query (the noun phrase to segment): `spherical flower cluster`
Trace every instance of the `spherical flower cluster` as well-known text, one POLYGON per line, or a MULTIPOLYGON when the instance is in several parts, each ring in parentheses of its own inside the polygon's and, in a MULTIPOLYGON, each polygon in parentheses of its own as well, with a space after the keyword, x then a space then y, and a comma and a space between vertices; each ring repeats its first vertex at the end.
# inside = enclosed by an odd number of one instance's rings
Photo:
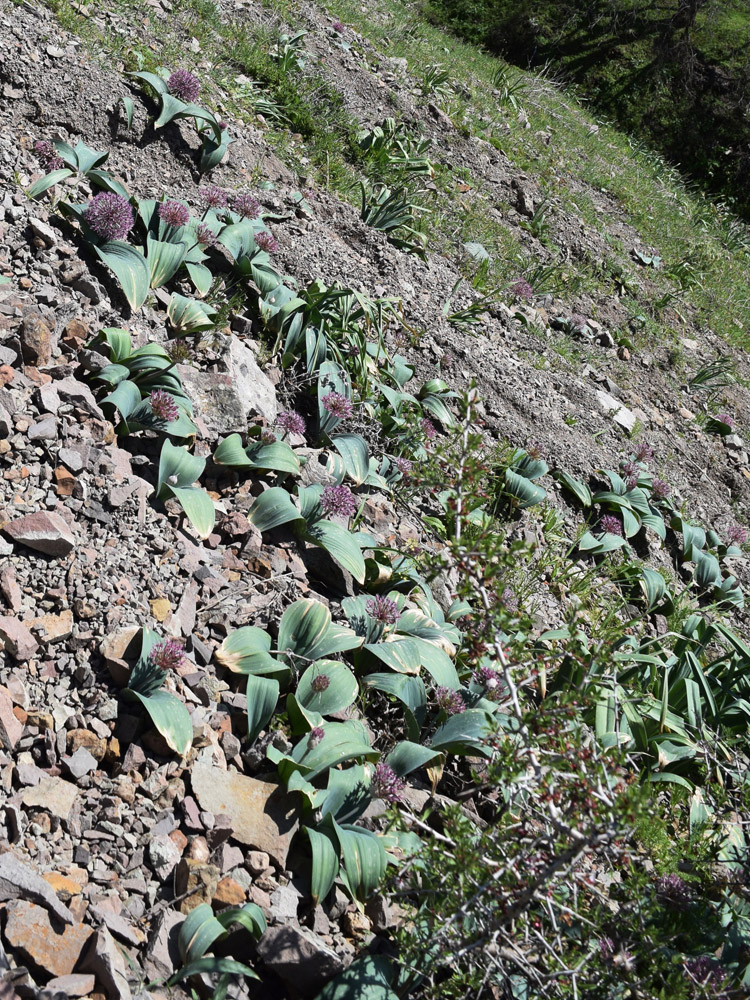
POLYGON ((424 436, 428 441, 434 439, 437 435, 437 430, 432 421, 428 418, 424 418, 419 422, 424 436))
POLYGON ((200 91, 200 83, 197 77, 185 69, 180 69, 173 72, 168 79, 167 84, 170 93, 184 101, 192 104, 197 98, 200 91))
POLYGON ((196 239, 198 243, 204 246, 209 247, 213 246, 216 242, 216 236, 212 229, 205 223, 199 223, 196 227, 196 239))
POLYGON ((321 508, 326 516, 338 516, 347 518, 353 515, 357 508, 356 498, 348 487, 344 485, 326 487, 322 492, 320 500, 321 508))
POLYGON ((163 390, 155 390, 150 394, 149 401, 154 415, 165 421, 170 422, 176 419, 179 413, 178 407, 174 399, 170 394, 163 390))
POLYGON ((734 419, 730 414, 726 413, 721 413, 716 416, 716 420, 724 424, 731 429, 735 428, 734 427, 734 419))
POLYGON ((100 192, 92 200, 83 213, 83 217, 90 228, 98 235, 106 240, 123 240, 134 224, 135 220, 133 210, 128 199, 113 192, 100 192))
POLYGON ((619 519, 613 515, 603 515, 600 520, 600 530, 604 532, 622 537, 623 533, 622 525, 619 519))
POLYGON ((374 598, 366 601, 366 610, 371 617, 383 624, 395 624, 400 617, 400 612, 396 603, 389 598, 382 595, 379 595, 374 598))
POLYGON ((262 444, 267 446, 273 444, 277 439, 276 435, 271 430, 265 429, 261 432, 260 440, 262 444))
POLYGON ((371 792, 373 797, 381 799, 392 804, 397 802, 401 799, 403 790, 405 786, 405 781, 397 776, 390 766, 381 762, 376 765, 371 784, 371 792))
POLYGON ((353 413, 353 403, 343 395, 335 391, 329 393, 322 398, 322 404, 325 410, 340 419, 345 419, 351 417, 353 413))
POLYGON ((226 192, 213 184, 199 189, 199 197, 202 204, 206 209, 214 209, 226 207, 228 202, 228 196, 226 192))
POLYGON ((306 428, 305 420, 300 414, 295 411, 284 411, 277 416, 277 425, 283 430, 291 434, 304 435, 306 428))
POLYGON ((474 682, 485 689, 485 696, 490 700, 497 700, 503 688, 503 682, 501 677, 498 673, 490 667, 485 665, 480 667, 473 675, 474 682))
POLYGON ((622 469, 623 474, 626 478, 626 485, 629 490, 635 488, 637 485, 638 477, 641 471, 637 464, 633 461, 628 461, 623 464, 622 469))
POLYGON ((336 21, 331 24, 332 29, 338 33, 344 33, 345 27, 343 23, 339 21, 336 21))
POLYGON ((233 210, 241 216, 245 218, 257 218, 260 216, 261 206, 258 200, 249 193, 242 193, 234 196, 232 203, 233 210))
POLYGON ((747 542, 748 537, 748 533, 746 528, 738 524, 732 524, 727 530, 727 539, 730 544, 741 546, 747 542))
POLYGON ((712 956, 705 955, 697 957, 688 958, 683 962, 686 973, 696 982, 705 988, 711 988, 714 992, 725 986, 727 977, 719 962, 712 956))
POLYGON ((62 158, 58 156, 52 143, 47 140, 37 140, 34 145, 34 152, 42 165, 48 170, 61 169, 64 165, 62 158))
POLYGON ((654 478, 652 482, 652 493, 655 499, 665 499, 671 494, 671 488, 669 484, 658 478, 654 478))
POLYGON ((184 660, 184 652, 180 643, 175 638, 157 643, 151 650, 148 657, 149 662, 153 665, 165 671, 172 669, 176 669, 181 666, 184 660))
POLYGON ((571 331, 581 334, 585 332, 587 325, 587 320, 582 314, 573 313, 568 321, 568 326, 571 331))
POLYGON ((257 247, 270 254, 278 250, 279 243, 270 232, 262 231, 254 235, 254 239, 257 247))
POLYGON ((325 734, 323 727, 317 726, 312 729, 308 737, 308 748, 311 749, 321 742, 325 734))
POLYGON ((166 225, 176 228, 180 228, 186 225, 189 220, 189 210, 183 203, 173 200, 168 200, 160 203, 157 210, 159 217, 166 225))
POLYGON ((435 701, 439 709, 445 711, 450 716, 464 712, 466 708, 465 704, 461 696, 460 692, 441 685, 435 689, 435 701))
POLYGON ((527 300, 531 300, 534 295, 533 289, 529 282, 524 279, 516 279, 510 286, 510 292, 517 298, 527 300))
POLYGON ((410 460, 402 457, 399 457, 395 459, 394 463, 399 472, 404 476, 408 476, 411 471, 413 464, 410 460))
POLYGON ((328 675, 324 673, 318 673, 313 679, 311 683, 312 690, 316 693, 321 693, 327 690, 330 684, 330 679, 328 675))
POLYGON ((653 458, 653 450, 648 442, 642 441, 644 442, 639 442, 634 451, 634 456, 637 461, 642 462, 647 462, 653 458))
POLYGON ((530 440, 526 446, 526 451, 529 456, 530 457, 536 460, 543 458, 545 453, 541 442, 534 440, 530 440))
POLYGON ((686 910, 693 898, 690 885, 675 873, 657 878, 655 885, 656 891, 659 897, 672 908, 676 910, 686 910))
POLYGON ((509 612, 514 613, 519 610, 519 601, 517 596, 511 587, 505 587, 500 596, 500 602, 509 612))

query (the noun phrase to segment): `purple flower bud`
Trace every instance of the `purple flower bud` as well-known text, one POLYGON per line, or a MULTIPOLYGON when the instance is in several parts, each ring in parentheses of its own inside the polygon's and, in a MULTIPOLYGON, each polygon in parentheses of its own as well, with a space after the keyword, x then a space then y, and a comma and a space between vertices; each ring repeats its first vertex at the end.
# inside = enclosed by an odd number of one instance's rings
POLYGON ((276 442, 277 438, 273 431, 266 429, 264 429, 261 433, 260 439, 262 444, 267 446, 272 444, 276 442))
POLYGON ((466 707, 460 692, 449 688, 445 686, 438 686, 435 690, 435 700, 438 707, 444 711, 450 716, 464 712, 466 707))
POLYGON ((652 494, 657 499, 665 499, 671 494, 671 488, 669 484, 658 478, 654 478, 652 482, 652 494))
POLYGON ((570 331, 575 333, 582 334, 586 331, 587 321, 583 315, 577 313, 573 313, 568 321, 568 326, 570 331))
POLYGON ((400 612, 396 603, 389 598, 382 595, 379 595, 374 598, 366 601, 366 610, 374 619, 384 624, 395 624, 400 617, 400 612))
POLYGON ((731 525, 727 530, 727 539, 730 544, 741 546, 747 542, 748 537, 748 533, 746 528, 736 523, 731 525))
POLYGON ((657 894, 672 909, 683 911, 687 909, 693 897, 691 887, 679 876, 673 873, 657 879, 655 885, 657 894))
POLYGON ((435 438, 438 432, 432 421, 428 418, 424 418, 420 421, 420 425, 425 438, 429 441, 435 438))
POLYGON ((653 458, 653 450, 649 443, 644 441, 645 442, 639 442, 634 451, 634 456, 637 461, 646 463, 653 458))
POLYGON ((156 644, 151 650, 148 657, 149 662, 155 666, 165 671, 172 669, 176 669, 181 666, 185 659, 183 649, 180 643, 174 639, 170 639, 156 644))
POLYGON ((259 218, 261 211, 261 206, 257 199, 248 193, 242 193, 234 196, 232 203, 233 210, 241 216, 245 218, 259 218))
POLYGON ((539 441, 533 440, 526 444, 526 451, 529 456, 535 460, 543 458, 545 453, 542 445, 539 441))
POLYGON ((261 231, 255 235, 254 239, 257 247, 270 254, 278 250, 278 243, 277 241, 270 232, 261 231))
POLYGON ((339 21, 334 21, 331 26, 334 31, 342 35, 345 31, 345 27, 343 23, 339 21))
POLYGON ((345 419, 352 416, 353 410, 353 406, 350 400, 343 395, 337 392, 330 392, 321 399, 324 409, 340 419, 345 419))
POLYGON ((210 227, 204 223, 199 223, 196 227, 196 239, 199 244, 209 247, 214 245, 216 242, 216 236, 210 227))
POLYGON ((220 188, 214 185, 209 185, 199 189, 199 195, 201 202, 206 209, 213 209, 226 207, 228 200, 228 194, 220 188))
POLYGON ((180 228, 188 224, 189 218, 189 210, 183 203, 173 200, 168 200, 160 203, 157 210, 160 219, 167 225, 174 228, 180 228))
POLYGON ((502 592, 500 598, 501 603, 509 612, 514 613, 518 611, 519 607, 519 601, 514 591, 509 587, 505 587, 502 592))
POLYGON ((123 240, 135 223, 134 213, 129 201, 124 197, 112 192, 100 192, 92 200, 83 213, 83 217, 90 228, 98 235, 108 241, 115 240, 123 240))
POLYGON ((308 748, 312 749, 321 742, 325 735, 323 727, 317 726, 312 729, 308 737, 308 748))
POLYGON ((314 677, 311 683, 312 690, 316 693, 321 693, 327 690, 330 684, 330 677, 324 673, 320 673, 314 677))
POLYGON ((623 536, 623 529, 620 521, 615 515, 603 515, 600 520, 600 531, 621 537, 623 536))
POLYGON ((277 426, 291 434, 304 435, 306 428, 305 420, 300 414, 294 411, 286 411, 279 414, 277 418, 277 426))
POLYGON ((734 419, 730 414, 726 413, 722 413, 717 415, 715 419, 720 422, 732 429, 734 428, 734 419))
POLYGON ((149 400, 152 410, 155 416, 167 422, 171 422, 177 418, 179 414, 179 409, 174 399, 170 394, 163 390, 155 390, 150 395, 149 400))
POLYGON ((321 508, 326 516, 338 516, 347 518, 353 515, 357 508, 356 498, 348 487, 344 485, 326 487, 322 492, 320 500, 321 508))
POLYGON ((487 665, 479 667, 473 676, 474 682, 484 688, 484 696, 493 701, 498 700, 505 688, 503 680, 499 673, 487 665))
POLYGON ((405 781, 397 776, 390 766, 381 762, 376 765, 371 784, 372 797, 381 799, 392 804, 400 800, 405 786, 405 781))
POLYGON ((408 476, 412 468, 413 463, 409 460, 403 457, 399 457, 394 460, 394 463, 399 472, 404 476, 408 476))
POLYGON ((686 958, 684 962, 684 967, 688 976, 695 982, 705 988, 709 988, 714 992, 725 986, 727 975, 718 960, 712 956, 704 955, 696 957, 686 958))
POLYGON ((167 84, 170 93, 188 103, 193 103, 198 97, 200 90, 200 83, 197 77, 183 68, 172 73, 168 79, 167 84))
POLYGON ((64 165, 62 158, 58 156, 52 143, 47 140, 37 140, 34 145, 34 152, 42 165, 48 170, 61 169, 64 165))
POLYGON ((510 292, 517 298, 528 300, 534 299, 534 292, 532 286, 524 279, 516 279, 510 286, 510 292))

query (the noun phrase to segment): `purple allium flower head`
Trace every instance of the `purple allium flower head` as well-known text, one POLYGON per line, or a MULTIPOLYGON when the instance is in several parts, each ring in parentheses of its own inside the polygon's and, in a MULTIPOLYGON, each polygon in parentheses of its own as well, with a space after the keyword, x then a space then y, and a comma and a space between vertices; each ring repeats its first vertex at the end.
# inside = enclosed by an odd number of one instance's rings
POLYGON ((135 220, 132 207, 126 198, 113 192, 100 192, 92 200, 83 213, 84 220, 96 234, 107 240, 123 240, 134 224, 135 220))
POLYGON ((716 420, 726 425, 732 430, 734 426, 734 419, 730 414, 726 413, 721 413, 716 416, 716 420))
POLYGON ((270 232, 262 231, 254 235, 256 245, 262 250, 270 254, 278 250, 278 242, 270 232))
POLYGON ((366 601, 366 610, 374 619, 384 624, 395 624, 400 617, 400 612, 396 603, 389 598, 382 595, 379 595, 374 598, 366 601))
POLYGON ((435 701, 438 707, 443 710, 450 716, 464 712, 466 707, 462 698, 460 692, 441 685, 435 689, 435 701))
POLYGON ((168 79, 167 84, 170 93, 184 101, 192 104, 198 97, 200 90, 200 83, 197 77, 185 69, 180 69, 173 72, 168 79))
POLYGON ((330 684, 330 677, 324 673, 318 673, 313 679, 311 683, 312 690, 316 693, 321 693, 327 690, 330 684))
POLYGON ((334 21, 331 26, 333 30, 340 34, 344 33, 345 27, 343 23, 339 21, 334 21))
POLYGON ((709 987, 713 990, 718 990, 726 984, 727 975, 716 958, 708 955, 684 959, 684 967, 688 975, 696 982, 705 987, 709 987))
POLYGON ((260 440, 263 445, 270 445, 277 441, 277 438, 273 431, 265 429, 261 433, 260 440))
POLYGON ((533 287, 524 279, 516 279, 510 286, 510 292, 517 298, 528 300, 532 299, 534 295, 533 287))
POLYGON ((619 519, 613 515, 603 515, 600 520, 600 530, 604 532, 622 537, 623 533, 622 525, 619 519))
POLYGON ((234 196, 232 202, 232 207, 234 211, 244 218, 257 218, 260 216, 261 206, 258 200, 249 193, 241 193, 234 196))
POLYGON ((329 393, 322 398, 322 404, 325 410, 332 414, 340 419, 345 419, 352 416, 353 412, 353 403, 343 395, 335 391, 329 393))
POLYGON ((306 429, 305 419, 295 411, 284 411, 277 416, 277 425, 282 429, 292 434, 303 435, 306 429))
POLYGON ((199 244, 209 247, 214 245, 216 242, 216 236, 212 229, 205 223, 199 223, 196 227, 196 239, 199 244))
POLYGON ((410 460, 402 457, 399 457, 395 459, 394 463, 399 472, 404 476, 408 476, 411 471, 413 464, 410 460))
POLYGON ((227 129, 228 127, 228 123, 224 121, 220 121, 218 124, 220 130, 223 131, 227 129))
POLYGON ((474 682, 485 689, 485 697, 491 700, 497 700, 504 689, 504 683, 502 677, 495 670, 485 665, 480 667, 473 675, 474 682))
POLYGON ((228 196, 226 192, 215 185, 208 185, 199 189, 199 197, 202 204, 206 209, 213 209, 226 207, 228 200, 228 196))
POLYGON ((587 319, 582 315, 577 313, 573 313, 568 321, 569 329, 577 333, 584 333, 587 326, 587 319))
POLYGON ((746 528, 736 523, 731 525, 727 530, 727 539, 730 544, 741 546, 747 542, 748 536, 748 532, 746 528))
POLYGON ((434 439, 437 435, 437 430, 433 422, 428 418, 424 418, 419 422, 424 436, 428 441, 434 439))
POLYGON ((148 657, 149 662, 163 670, 166 671, 180 667, 185 658, 182 645, 176 639, 170 639, 156 644, 151 650, 148 657))
POLYGON ((166 225, 176 228, 180 228, 186 225, 189 220, 189 209, 182 203, 175 200, 168 200, 160 203, 157 210, 159 217, 166 225))
POLYGON ((615 951, 615 945, 613 939, 610 937, 604 937, 599 940, 599 945, 602 958, 606 961, 611 961, 615 951))
POLYGON ((48 170, 58 169, 64 166, 62 158, 58 156, 52 143, 47 140, 37 140, 34 145, 34 152, 42 165, 48 170))
POLYGON ((325 734, 323 727, 317 726, 312 729, 308 737, 308 748, 312 748, 321 742, 325 734))
POLYGON ((675 873, 657 878, 655 885, 656 891, 659 897, 672 908, 676 910, 686 910, 693 898, 690 885, 675 873))
POLYGON ((163 390, 155 390, 150 395, 149 400, 154 415, 163 420, 169 422, 173 421, 178 417, 179 411, 178 407, 172 395, 163 390))
POLYGON ((665 499, 671 494, 671 488, 668 483, 655 477, 652 482, 652 494, 657 499, 665 499))
POLYGON ((324 514, 348 518, 354 514, 357 508, 356 498, 348 487, 344 485, 326 487, 322 492, 320 502, 324 514))
POLYGON ((643 441, 638 443, 634 451, 634 456, 637 461, 646 463, 653 458, 653 450, 648 442, 643 441))
POLYGON ((518 598, 514 591, 509 587, 505 587, 500 596, 500 602, 509 612, 514 613, 518 611, 519 607, 519 603, 518 598))
POLYGON ((638 481, 638 477, 641 471, 638 465, 633 461, 628 461, 622 464, 622 471, 625 478, 626 486, 628 490, 634 489, 637 485, 638 481))
POLYGON ((371 790, 373 797, 382 799, 392 804, 400 800, 406 782, 397 776, 391 767, 385 763, 381 762, 376 765, 371 783, 371 790))

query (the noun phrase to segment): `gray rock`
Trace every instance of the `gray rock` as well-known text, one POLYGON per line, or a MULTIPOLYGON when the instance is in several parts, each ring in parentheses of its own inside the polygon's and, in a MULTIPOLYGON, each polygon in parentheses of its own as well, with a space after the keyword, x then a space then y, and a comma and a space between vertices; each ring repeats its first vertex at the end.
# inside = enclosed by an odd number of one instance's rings
POLYGON ((161 834, 152 838, 148 846, 149 859, 158 878, 163 881, 170 875, 181 858, 181 851, 168 835, 161 834))
POLYGON ((109 931, 103 928, 93 935, 88 948, 78 966, 78 972, 92 972, 103 987, 108 1000, 132 1000, 132 995, 128 980, 128 968, 122 955, 109 931))
POLYGON ((232 433, 247 433, 247 412, 231 375, 201 372, 189 366, 179 365, 178 369, 185 391, 193 403, 193 415, 203 436, 211 440, 232 433))
POLYGON ((274 385, 259 367, 252 351, 237 338, 233 336, 225 359, 239 396, 246 418, 263 418, 269 424, 275 423, 278 412, 278 404, 274 385))
POLYGON ((285 886, 279 887, 276 891, 271 894, 271 914, 277 921, 282 922, 296 919, 299 903, 302 896, 301 892, 292 884, 290 883, 285 886))
POLYGON ((52 556, 65 556, 75 547, 75 539, 66 521, 58 513, 36 512, 8 522, 2 530, 15 542, 19 542, 31 548, 52 556))
POLYGON ((0 855, 0 900, 23 899, 44 906, 65 924, 75 924, 74 918, 70 912, 58 899, 56 894, 49 884, 29 866, 24 863, 11 852, 0 855))
POLYGON ((41 420, 33 424, 26 433, 30 441, 40 440, 54 440, 57 436, 57 423, 54 416, 48 415, 41 420))
POLYGON ((97 766, 97 762, 95 758, 85 747, 81 746, 69 757, 64 759, 64 763, 71 776, 78 779, 91 772, 96 770, 97 766))
POLYGON ((596 395, 597 403, 603 411, 612 415, 612 419, 630 434, 635 428, 637 418, 633 412, 626 407, 617 399, 609 393, 603 390, 597 390, 596 395))
POLYGON ((321 938, 312 932, 292 925, 268 927, 258 944, 257 950, 265 965, 304 996, 311 996, 318 992, 325 983, 343 970, 344 964, 340 957, 325 945, 321 938))

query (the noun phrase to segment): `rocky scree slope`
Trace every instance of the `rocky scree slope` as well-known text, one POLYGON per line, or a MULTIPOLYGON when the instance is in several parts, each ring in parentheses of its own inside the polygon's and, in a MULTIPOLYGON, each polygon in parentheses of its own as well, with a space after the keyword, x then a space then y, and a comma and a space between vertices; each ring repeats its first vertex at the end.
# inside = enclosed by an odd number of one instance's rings
MULTIPOLYGON (((340 618, 340 600, 359 591, 355 580, 322 550, 278 532, 263 536, 248 518, 260 487, 210 462, 202 481, 217 508, 216 528, 201 541, 174 501, 152 502, 159 443, 155 437, 119 438, 92 390, 90 340, 102 327, 127 327, 135 345, 168 342, 163 291, 132 314, 111 274, 83 252, 71 227, 43 200, 31 203, 23 191, 40 172, 32 146, 40 138, 110 150, 108 169, 141 198, 177 198, 197 204, 196 132, 184 122, 154 133, 148 107, 121 73, 109 68, 41 6, 1 4, 0 167, 5 192, 0 230, 0 380, 2 665, 0 669, 2 965, 11 995, 135 997, 145 981, 164 979, 180 966, 178 928, 198 902, 220 908, 255 902, 269 923, 256 962, 267 996, 311 995, 348 963, 371 934, 385 934, 399 916, 376 894, 363 913, 338 886, 322 905, 312 906, 293 804, 283 799, 256 822, 269 787, 256 782, 270 770, 261 750, 246 743, 247 705, 243 687, 214 657, 227 635, 247 624, 273 630, 294 600, 313 597, 340 618), (191 712, 192 749, 180 759, 117 692, 129 673, 129 646, 144 626, 183 643, 186 656, 170 683, 191 712), (135 99, 133 129, 125 129, 119 99, 135 99)), ((669 344, 619 351, 609 331, 627 323, 627 311, 617 298, 544 296, 525 304, 509 294, 469 328, 449 323, 442 308, 460 276, 459 254, 406 255, 361 221, 356 208, 315 185, 308 212, 293 213, 292 193, 298 185, 297 153, 288 166, 269 142, 262 122, 239 122, 226 114, 235 141, 210 181, 232 191, 270 180, 273 190, 254 189, 267 213, 278 215, 276 267, 303 286, 316 279, 399 300, 403 324, 390 324, 385 341, 415 368, 415 385, 437 376, 459 390, 478 382, 480 427, 490 440, 537 444, 549 462, 582 477, 619 464, 634 430, 648 438, 660 471, 697 521, 718 526, 747 519, 749 469, 742 439, 706 434, 668 371, 669 344), (551 319, 589 316, 586 367, 559 358, 549 347, 561 337, 551 319)), ((330 19, 308 4, 299 13, 312 30, 306 46, 365 127, 395 113, 431 143, 444 172, 469 169, 472 189, 451 186, 451 199, 490 213, 541 263, 551 252, 523 227, 541 201, 540 186, 490 143, 462 134, 436 104, 419 100, 407 72, 357 35, 348 51, 331 44, 330 19)), ((300 389, 268 354, 256 318, 240 312, 179 368, 198 423, 196 453, 209 458, 220 440, 258 423, 270 428, 300 389)), ((434 500, 417 496, 410 510, 377 490, 365 502, 363 525, 377 544, 415 551, 441 547, 417 515, 434 512, 434 500)), ((554 240, 595 257, 609 253, 601 233, 560 210, 554 240)), ((692 327, 687 307, 682 348, 694 371, 726 349, 716 334, 692 327)), ((605 194, 589 191, 626 253, 646 247, 605 194)), ((146 33, 142 18, 163 16, 156 3, 138 12, 89 15, 116 33, 146 33)), ((562 623, 565 606, 546 592, 533 604, 539 631, 562 623)), ((313 439, 295 442, 309 460, 303 476, 328 483, 313 439)), ((418 812, 431 798, 424 772, 410 777, 409 805, 418 812)), ((739 382, 726 391, 739 426, 747 423, 748 394, 739 382)), ((581 516, 552 487, 549 500, 573 533, 581 516)), ((541 538, 537 516, 526 510, 513 524, 515 534, 541 538)), ((259 5, 241 4, 230 13, 255 24, 269 17, 259 5)), ((375 801, 364 820, 374 830, 382 821, 375 801)), ((474 293, 466 282, 455 305, 468 306, 474 293)), ((280 731, 272 740, 281 752, 290 744, 280 731)), ((733 569, 746 582, 744 563, 733 569)))

